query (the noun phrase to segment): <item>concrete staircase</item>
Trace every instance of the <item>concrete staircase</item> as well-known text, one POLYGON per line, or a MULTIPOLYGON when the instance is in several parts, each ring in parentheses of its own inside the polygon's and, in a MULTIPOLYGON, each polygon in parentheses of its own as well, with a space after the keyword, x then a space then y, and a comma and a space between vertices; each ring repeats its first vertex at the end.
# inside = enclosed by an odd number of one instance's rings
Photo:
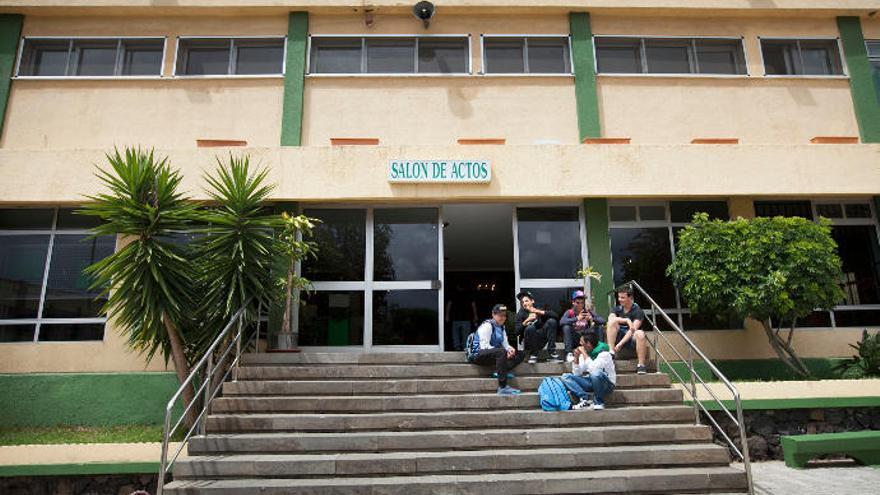
POLYGON ((462 352, 359 354, 343 353, 247 354, 237 382, 225 383, 222 397, 216 399, 207 422, 208 435, 191 438, 188 448, 190 457, 179 459, 173 469, 174 481, 165 486, 168 494, 420 494, 683 493, 745 493, 746 479, 742 469, 730 466, 727 449, 712 443, 710 427, 693 424, 693 409, 683 404, 681 391, 672 388, 665 374, 636 375, 633 361, 617 361, 618 385, 604 411, 542 412, 536 391, 542 377, 562 374, 562 363, 520 364, 511 383, 524 391, 519 397, 495 396, 496 380, 490 378, 491 369, 464 363, 462 352))

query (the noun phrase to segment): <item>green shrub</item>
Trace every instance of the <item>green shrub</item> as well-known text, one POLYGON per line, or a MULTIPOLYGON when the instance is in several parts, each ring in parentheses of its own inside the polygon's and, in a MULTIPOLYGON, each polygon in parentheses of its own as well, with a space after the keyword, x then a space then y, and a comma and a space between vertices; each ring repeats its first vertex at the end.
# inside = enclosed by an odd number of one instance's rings
POLYGON ((867 330, 863 330, 862 339, 854 345, 850 343, 850 346, 857 351, 857 354, 837 365, 834 369, 841 373, 841 378, 851 378, 880 377, 880 333, 869 335, 867 330))

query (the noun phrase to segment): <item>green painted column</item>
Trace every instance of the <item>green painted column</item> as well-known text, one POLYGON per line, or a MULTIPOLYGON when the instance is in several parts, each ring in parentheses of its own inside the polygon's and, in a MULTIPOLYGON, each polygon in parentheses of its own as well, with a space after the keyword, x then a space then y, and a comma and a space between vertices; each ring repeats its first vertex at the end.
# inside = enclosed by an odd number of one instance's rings
POLYGON ((304 78, 307 49, 308 27, 308 12, 291 12, 289 16, 289 28, 287 42, 281 137, 281 146, 300 146, 302 141, 302 122, 304 103, 304 78))
POLYGON ((585 199, 584 204, 589 264, 603 276, 600 283, 593 283, 592 288, 595 307, 598 314, 604 316, 609 314, 610 309, 608 305, 607 295, 613 288, 612 258, 607 203, 606 199, 585 199))
POLYGON ((570 24, 572 56, 575 79, 575 92, 580 141, 588 137, 601 137, 601 127, 599 117, 598 99, 596 81, 593 40, 590 23, 590 17, 588 13, 570 13, 570 24))
POLYGON ((880 143, 880 101, 878 97, 880 89, 875 87, 875 82, 872 76, 872 69, 867 57, 867 52, 859 17, 838 17, 837 22, 850 79, 851 92, 854 108, 858 123, 862 143, 880 143))
POLYGON ((2 135, 5 119, 5 113, 11 88, 11 78, 13 74, 18 45, 21 33, 21 29, 23 22, 23 16, 15 14, 4 14, 0 16, 0 137, 2 135))

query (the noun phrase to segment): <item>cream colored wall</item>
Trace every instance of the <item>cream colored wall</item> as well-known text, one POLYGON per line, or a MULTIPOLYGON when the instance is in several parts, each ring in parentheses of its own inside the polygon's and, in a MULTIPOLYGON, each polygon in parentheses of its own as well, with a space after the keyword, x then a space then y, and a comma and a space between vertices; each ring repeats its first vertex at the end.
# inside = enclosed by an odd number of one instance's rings
POLYGON ((287 35, 287 18, 283 16, 252 18, 221 18, 41 17, 27 16, 23 28, 23 36, 168 36, 164 78, 155 80, 13 80, 1 146, 12 149, 30 148, 76 149, 85 148, 106 148, 117 145, 196 147, 196 139, 220 139, 243 140, 254 146, 275 146, 279 143, 282 106, 283 78, 259 79, 172 79, 176 35, 287 35))
POLYGON ((816 19, 794 18, 781 19, 729 18, 669 18, 659 22, 649 17, 609 17, 597 15, 591 19, 594 35, 612 34, 674 36, 731 36, 744 38, 749 77, 733 78, 705 77, 597 76, 603 136, 612 137, 631 137, 634 143, 688 143, 695 137, 739 138, 741 143, 806 143, 815 136, 859 136, 848 79, 764 78, 758 37, 835 37, 839 35, 834 17, 816 19))
POLYGON ((872 17, 861 17, 861 23, 864 39, 880 40, 880 17, 876 16, 872 17))
POLYGON ((548 17, 438 16, 427 31, 412 17, 376 15, 371 28, 365 27, 362 17, 314 16, 310 17, 310 33, 318 34, 471 34, 473 76, 413 77, 307 77, 305 87, 305 106, 303 132, 303 144, 313 146, 328 145, 331 137, 379 137, 381 144, 449 145, 461 138, 505 138, 508 144, 577 143, 578 133, 573 78, 569 76, 555 77, 510 77, 477 75, 481 66, 480 34, 569 34, 568 17, 563 15, 548 17))

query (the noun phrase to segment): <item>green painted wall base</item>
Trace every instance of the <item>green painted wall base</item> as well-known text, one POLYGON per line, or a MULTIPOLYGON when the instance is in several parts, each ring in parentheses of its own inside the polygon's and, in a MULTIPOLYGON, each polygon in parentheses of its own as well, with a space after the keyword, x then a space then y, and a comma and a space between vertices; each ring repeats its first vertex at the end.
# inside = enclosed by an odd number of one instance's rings
MULTIPOLYGON (((719 360, 713 362, 727 378, 733 381, 771 381, 798 380, 802 379, 791 372, 784 363, 777 359, 761 359, 759 360, 719 360)), ((835 379, 840 377, 832 368, 846 359, 807 358, 803 360, 812 375, 812 379, 835 379)), ((717 381, 714 375, 704 363, 698 362, 694 364, 698 374, 704 381, 717 381)), ((688 370, 683 362, 672 362, 672 368, 685 378, 688 370)), ((669 368, 661 363, 660 371, 671 374, 669 368)))
POLYGON ((98 462, 92 463, 49 464, 43 465, 8 465, 0 466, 0 477, 62 476, 103 475, 128 474, 155 474, 160 470, 159 462, 121 462, 109 463, 98 462))
MULTIPOLYGON (((0 409, 0 427, 50 426, 63 425, 108 426, 127 424, 160 424, 164 421, 165 405, 179 385, 175 374, 167 372, 139 373, 58 373, 36 374, 0 374, 0 390, 4 391, 3 405, 0 409)), ((181 412, 179 406, 174 417, 181 412)))
MULTIPOLYGON (((818 397, 812 398, 770 399, 742 399, 743 410, 772 410, 795 409, 822 409, 847 408, 880 407, 880 397, 818 397)), ((721 407, 715 400, 701 400, 703 407, 710 411, 720 411, 721 407)), ((722 400, 723 406, 732 411, 735 405, 734 400, 722 400)), ((684 404, 691 405, 692 401, 686 400, 684 404)))

